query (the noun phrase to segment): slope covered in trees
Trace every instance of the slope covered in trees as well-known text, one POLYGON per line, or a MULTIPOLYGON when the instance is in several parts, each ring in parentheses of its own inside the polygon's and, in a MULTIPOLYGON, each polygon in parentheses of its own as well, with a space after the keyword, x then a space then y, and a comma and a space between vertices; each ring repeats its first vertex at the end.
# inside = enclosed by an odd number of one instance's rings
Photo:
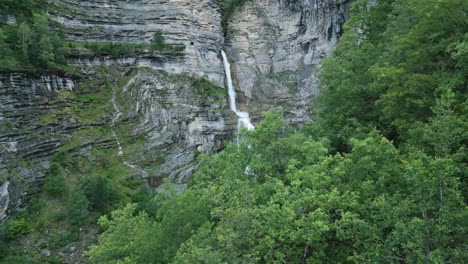
POLYGON ((263 121, 254 132, 244 132, 241 145, 228 145, 224 151, 214 156, 204 156, 189 189, 182 194, 169 189, 147 202, 128 205, 99 220, 102 231, 98 244, 88 251, 92 263, 227 263, 468 263, 466 166, 468 49, 467 20, 468 2, 461 0, 382 0, 375 6, 364 0, 357 0, 344 34, 334 54, 324 62, 320 72, 322 92, 316 103, 316 112, 311 115, 314 121, 296 132, 282 120, 280 109, 266 113, 263 121))
MULTIPOLYGON (((30 231, 25 218, 39 226, 51 218, 40 217, 40 210, 55 208, 42 213, 53 216, 54 221, 65 221, 69 236, 73 236, 79 228, 103 214, 99 221, 100 235, 97 244, 88 250, 88 258, 94 263, 468 263, 466 155, 467 132, 468 26, 468 2, 463 0, 380 0, 377 6, 366 0, 357 0, 338 47, 332 56, 324 61, 320 70, 321 94, 314 104, 311 123, 299 129, 287 126, 280 109, 267 112, 255 131, 243 132, 241 145, 229 144, 220 154, 200 156, 200 166, 186 192, 178 193, 167 184, 167 191, 153 196, 128 183, 123 191, 107 179, 125 174, 120 160, 98 164, 99 176, 91 174, 92 170, 66 156, 58 155, 45 186, 41 201, 48 201, 47 207, 31 202, 24 218, 9 222, 5 236, 14 238, 30 231), (80 173, 64 178, 63 174, 75 171, 78 166, 83 166, 80 173)), ((17 14, 17 25, 3 25, 0 29, 0 71, 20 68, 35 69, 53 69, 65 65, 64 57, 71 49, 84 46, 98 54, 119 54, 146 47, 100 43, 71 43, 60 41, 60 34, 50 28, 45 14, 39 12, 46 2, 37 0, 19 1, 0 0, 0 10, 17 14)), ((26 263, 22 251, 0 254, 0 260, 9 263, 26 263)), ((155 50, 177 50, 164 44, 163 35, 156 35, 153 44, 155 50)), ((58 235, 55 243, 60 244, 68 239, 58 235)), ((232 1, 233 6, 244 1, 232 1)))
POLYGON ((65 55, 67 51, 64 45, 63 38, 58 32, 51 29, 48 22, 47 15, 42 11, 47 5, 46 1, 42 0, 33 0, 19 1, 5 0, 0 2, 0 17, 11 15, 15 20, 8 24, 0 25, 0 71, 4 71, 14 69, 39 69, 56 68, 60 65, 65 65, 65 55))

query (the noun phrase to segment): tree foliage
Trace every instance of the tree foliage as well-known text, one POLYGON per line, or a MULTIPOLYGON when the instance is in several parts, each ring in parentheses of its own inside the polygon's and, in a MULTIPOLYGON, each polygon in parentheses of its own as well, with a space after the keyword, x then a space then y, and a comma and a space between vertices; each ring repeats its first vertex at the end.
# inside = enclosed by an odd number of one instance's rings
POLYGON ((321 69, 322 95, 319 97, 316 118, 322 125, 323 134, 331 137, 338 151, 349 151, 349 139, 358 135, 364 135, 371 129, 375 127, 382 131, 386 137, 398 144, 409 139, 408 131, 420 126, 420 122, 427 123, 433 114, 432 108, 440 95, 448 88, 454 92, 453 110, 455 115, 461 115, 465 112, 466 90, 466 66, 464 56, 466 49, 466 30, 468 23, 466 13, 468 9, 467 1, 460 0, 441 1, 437 0, 412 0, 408 1, 392 0, 379 1, 379 5, 374 6, 363 0, 356 2, 350 19, 346 25, 347 30, 333 56, 325 60, 321 69))
POLYGON ((376 263, 401 261, 412 262, 463 262, 466 230, 464 203, 461 193, 460 168, 450 157, 433 157, 419 150, 402 152, 374 129, 363 139, 352 139, 350 153, 330 155, 327 140, 317 139, 292 131, 282 119, 279 111, 267 112, 258 129, 243 135, 244 141, 239 145, 228 145, 224 151, 214 156, 204 156, 190 188, 184 193, 167 192, 157 195, 153 200, 153 211, 137 212, 134 205, 122 210, 130 210, 125 216, 120 216, 121 211, 116 211, 112 219, 105 217, 99 220, 104 231, 100 237, 100 243, 88 252, 93 263, 110 263, 120 261, 125 263, 271 263, 371 262, 376 263), (127 245, 132 245, 128 252, 120 253, 127 245))
POLYGON ((66 47, 60 32, 56 29, 52 30, 49 26, 48 16, 43 12, 46 6, 46 1, 38 0, 29 0, 25 1, 3 1, 0 4, 0 15, 13 15, 16 19, 16 24, 6 25, 0 25, 0 62, 0 71, 16 69, 18 68, 39 70, 52 69, 65 65, 65 59, 66 47))
MULTIPOLYGON (((228 144, 223 151, 215 155, 200 155, 200 164, 187 191, 179 194, 169 186, 150 199, 125 206, 99 219, 101 231, 98 241, 87 253, 93 263, 468 263, 466 163, 467 121, 466 82, 468 78, 467 18, 468 2, 461 0, 385 0, 377 1, 357 0, 353 6, 351 18, 346 25, 346 30, 334 54, 323 62, 320 72, 322 92, 317 101, 314 122, 299 129, 293 129, 283 120, 281 110, 268 111, 255 131, 244 131, 239 134, 240 145, 228 144)), ((35 16, 31 23, 20 24, 13 47, 7 43, 12 39, 0 30, 0 52, 21 51, 14 60, 23 61, 33 55, 42 66, 57 62, 53 38, 44 19, 35 16)), ((66 197, 71 226, 79 226, 92 209, 105 214, 114 200, 113 189, 105 177, 90 176, 78 189, 72 189, 66 197)), ((62 194, 58 187, 64 182, 61 177, 47 183, 51 194, 62 194)), ((154 35, 153 48, 158 49, 165 46, 163 35, 154 35)))

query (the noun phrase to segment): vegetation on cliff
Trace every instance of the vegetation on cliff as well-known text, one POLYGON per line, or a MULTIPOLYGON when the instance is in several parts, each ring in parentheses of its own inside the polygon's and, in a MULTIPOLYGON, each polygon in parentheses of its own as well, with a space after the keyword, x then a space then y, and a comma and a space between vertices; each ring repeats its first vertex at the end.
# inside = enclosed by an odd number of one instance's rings
POLYGON ((246 133, 240 146, 230 145, 218 155, 201 157, 201 165, 187 191, 181 194, 170 190, 157 196, 146 204, 130 204, 100 219, 99 223, 103 231, 96 246, 92 247, 88 254, 93 263, 243 263, 364 263, 467 263, 466 156, 467 122, 466 118, 467 54, 468 3, 462 0, 432 1, 383 0, 376 6, 369 5, 367 0, 354 3, 353 13, 335 53, 324 62, 320 73, 322 88, 313 122, 296 133, 283 121, 279 111, 268 112, 255 131, 246 133))
MULTIPOLYGON (((281 109, 267 112, 255 131, 243 131, 240 145, 228 144, 220 154, 199 156, 200 165, 186 192, 178 193, 167 183, 166 191, 153 195, 137 188, 139 184, 125 178, 129 171, 112 149, 92 152, 93 165, 87 160, 73 159, 67 153, 91 137, 111 138, 110 128, 89 127, 79 132, 54 159, 42 194, 32 200, 22 217, 9 223, 4 233, 10 241, 31 231, 36 237, 49 220, 57 230, 49 230, 54 238, 48 247, 58 248, 84 234, 77 232, 81 226, 96 228, 91 224, 98 219, 100 234, 96 245, 90 247, 87 255, 91 263, 468 263, 467 221, 467 140, 468 20, 468 2, 461 0, 382 0, 375 6, 364 0, 356 0, 343 36, 334 54, 324 61, 320 70, 321 94, 314 105, 313 122, 298 129, 290 127, 283 119, 281 109)), ((96 122, 112 107, 109 101, 110 88, 104 85, 93 95, 78 95, 75 106, 66 113, 81 121, 96 122), (80 109, 83 102, 91 104, 88 110, 80 109)), ((29 58, 30 46, 23 50, 13 36, 29 30, 20 24, 0 37, 0 52, 13 55, 0 57, 12 61, 9 65, 31 65, 41 62, 29 58)), ((203 79, 187 77, 183 81, 187 82, 202 96, 222 94, 222 90, 203 79)), ((21 251, 0 254, 9 263, 35 262, 21 251)), ((124 140, 132 141, 129 123, 113 127, 124 140)), ((165 46, 162 36, 156 35, 152 45, 163 50, 165 46)), ((33 19, 25 23, 30 29, 42 24, 33 19)), ((290 82, 285 73, 274 77, 281 81, 290 82)), ((10 9, 17 6, 16 2, 6 0, 10 9)), ((230 2, 235 8, 243 0, 230 2)), ((43 58, 52 58, 51 53, 44 52, 43 58)), ((107 53, 107 47, 97 47, 107 53)))
MULTIPOLYGON (((192 99, 208 104, 225 105, 225 90, 215 85, 206 79, 193 76, 183 76, 149 68, 128 68, 114 64, 109 66, 102 65, 92 68, 93 73, 82 79, 79 86, 73 91, 58 91, 56 96, 48 99, 48 104, 61 106, 42 113, 31 126, 46 127, 71 120, 80 128, 67 139, 52 159, 41 192, 32 194, 25 211, 16 213, 15 217, 2 226, 0 222, 0 263, 61 263, 64 258, 73 258, 72 262, 82 261, 82 252, 90 245, 95 243, 98 230, 97 221, 100 216, 107 214, 129 203, 143 203, 152 197, 150 190, 143 179, 137 179, 143 170, 151 176, 148 182, 152 187, 157 186, 164 180, 158 168, 165 162, 167 154, 166 150, 148 151, 146 144, 148 136, 143 132, 134 130, 141 121, 139 116, 133 114, 135 110, 135 98, 123 91, 131 82, 146 74, 166 83, 174 90, 179 91, 185 90, 193 92, 192 99), (111 126, 116 109, 112 102, 112 97, 122 113, 118 121, 111 126), (47 250, 51 256, 42 255, 41 250, 47 250), (138 169, 130 167, 129 163, 139 165, 138 169), (117 136, 122 153, 118 153, 117 136), (69 252, 69 248, 74 248, 74 252, 69 252)), ((157 90, 166 109, 173 109, 171 100, 164 100, 170 95, 166 89, 157 90)), ((7 181, 25 181, 21 174, 13 175, 14 170, 5 170, 7 181)), ((24 159, 18 162, 26 169, 31 169, 37 162, 24 159)), ((52 133, 43 136, 51 137, 52 133)))
POLYGON ((242 6, 242 5, 251 0, 216 0, 219 5, 223 8, 224 12, 222 19, 221 24, 224 34, 228 33, 227 32, 228 23, 230 19, 234 14, 236 10, 242 6))
POLYGON ((72 56, 110 56, 117 57, 125 55, 128 56, 133 54, 154 52, 179 53, 185 50, 185 45, 175 45, 166 43, 163 34, 159 32, 155 33, 151 43, 140 43, 86 42, 70 41, 65 39, 64 33, 60 26, 50 20, 46 12, 47 8, 47 1, 43 0, 11 1, 0 1, 0 18, 6 21, 0 21, 0 71, 24 70, 39 71, 51 70, 70 71, 75 71, 72 67, 67 66, 66 58, 72 56))
POLYGON ((26 1, 2 1, 0 4, 0 16, 7 19, 9 15, 15 20, 0 26, 0 71, 4 71, 14 69, 36 69, 55 68, 59 65, 64 65, 66 51, 63 42, 63 36, 50 28, 47 17, 42 11, 46 5, 46 1, 40 0, 30 0, 26 1))

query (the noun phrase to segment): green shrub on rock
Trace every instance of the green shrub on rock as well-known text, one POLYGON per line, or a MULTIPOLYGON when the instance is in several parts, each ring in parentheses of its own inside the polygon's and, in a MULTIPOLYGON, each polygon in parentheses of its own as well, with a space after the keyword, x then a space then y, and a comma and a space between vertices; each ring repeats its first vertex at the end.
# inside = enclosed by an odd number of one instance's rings
POLYGON ((89 202, 86 197, 82 191, 78 189, 71 190, 71 192, 67 200, 66 208, 68 221, 71 225, 76 226, 80 226, 89 214, 88 210, 89 202))
POLYGON ((63 174, 63 170, 59 165, 55 164, 53 164, 50 170, 49 175, 44 186, 44 190, 49 194, 53 196, 59 196, 63 194, 64 193, 65 185, 65 177, 63 174))
POLYGON ((25 220, 23 219, 19 219, 17 220, 13 220, 8 222, 7 225, 7 238, 9 239, 13 239, 21 235, 28 233, 30 229, 29 228, 25 220))
POLYGON ((118 200, 119 196, 117 191, 113 189, 108 179, 102 176, 90 176, 84 181, 83 187, 84 193, 89 202, 89 206, 92 211, 97 211, 103 213, 107 212, 111 205, 114 201, 118 200))

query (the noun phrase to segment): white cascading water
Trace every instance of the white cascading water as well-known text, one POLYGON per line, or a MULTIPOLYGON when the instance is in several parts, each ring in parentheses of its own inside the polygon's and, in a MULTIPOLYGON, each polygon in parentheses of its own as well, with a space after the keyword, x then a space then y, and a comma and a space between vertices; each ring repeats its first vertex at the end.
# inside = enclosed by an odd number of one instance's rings
POLYGON ((235 112, 238 117, 238 128, 239 132, 244 126, 247 130, 254 130, 255 128, 251 123, 250 119, 249 114, 248 112, 243 112, 238 110, 236 104, 236 94, 233 86, 230 67, 230 64, 224 51, 221 51, 226 76, 228 92, 229 96, 229 101, 230 109, 234 112, 235 112))
POLYGON ((7 181, 0 185, 0 206, 3 204, 2 208, 1 206, 0 209, 0 220, 2 220, 7 216, 6 213, 7 212, 10 200, 9 190, 8 190, 10 183, 11 182, 7 181))
POLYGON ((138 166, 127 161, 125 157, 121 143, 117 135, 113 129, 113 128, 116 124, 122 113, 117 104, 116 99, 116 93, 115 88, 113 88, 111 101, 114 109, 113 118, 112 116, 110 127, 111 125, 111 132, 116 142, 118 147, 118 151, 117 155, 122 158, 124 165, 133 169, 140 171, 141 175, 145 178, 149 176, 149 174, 138 166))

